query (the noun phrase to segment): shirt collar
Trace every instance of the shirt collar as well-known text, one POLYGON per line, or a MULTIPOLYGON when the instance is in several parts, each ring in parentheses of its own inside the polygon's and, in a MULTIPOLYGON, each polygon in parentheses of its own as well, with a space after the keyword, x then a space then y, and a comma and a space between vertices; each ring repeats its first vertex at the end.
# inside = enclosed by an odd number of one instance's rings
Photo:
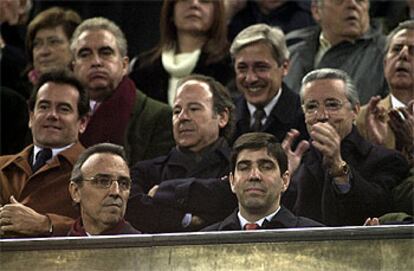
POLYGON ((237 215, 240 222, 241 229, 244 229, 244 226, 249 223, 251 223, 259 225, 259 227, 262 227, 265 220, 269 222, 272 220, 275 215, 279 212, 280 208, 280 205, 277 210, 274 212, 265 217, 260 219, 257 221, 249 221, 244 218, 241 214, 239 210, 237 214, 237 215))
POLYGON ((403 108, 407 107, 407 106, 393 95, 391 93, 390 97, 391 95, 391 105, 392 109, 395 109, 403 107, 403 108))
MULTIPOLYGON (((61 148, 52 148, 52 157, 51 159, 58 154, 64 150, 72 146, 75 143, 73 143, 61 148)), ((33 166, 36 160, 37 159, 35 159, 39 151, 40 151, 44 148, 37 147, 39 146, 34 145, 33 160, 33 166)))
MULTIPOLYGON (((272 110, 279 100, 282 93, 282 88, 280 88, 278 92, 267 105, 263 108, 266 114, 266 118, 263 119, 265 119, 269 116, 272 110)), ((256 106, 248 102, 247 101, 247 105, 251 118, 253 118, 253 115, 256 110, 256 106)))

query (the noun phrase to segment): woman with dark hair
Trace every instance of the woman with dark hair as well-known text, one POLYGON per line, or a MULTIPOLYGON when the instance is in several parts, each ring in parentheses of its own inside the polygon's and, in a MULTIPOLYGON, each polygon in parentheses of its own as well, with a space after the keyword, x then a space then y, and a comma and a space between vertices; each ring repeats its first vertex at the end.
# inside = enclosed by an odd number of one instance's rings
POLYGON ((138 88, 151 97, 171 105, 175 95, 175 90, 178 80, 190 74, 195 73, 211 76, 225 85, 233 77, 228 50, 226 18, 223 1, 215 0, 164 0, 160 18, 160 40, 158 45, 149 51, 142 54, 133 62, 130 76, 135 82, 138 88))

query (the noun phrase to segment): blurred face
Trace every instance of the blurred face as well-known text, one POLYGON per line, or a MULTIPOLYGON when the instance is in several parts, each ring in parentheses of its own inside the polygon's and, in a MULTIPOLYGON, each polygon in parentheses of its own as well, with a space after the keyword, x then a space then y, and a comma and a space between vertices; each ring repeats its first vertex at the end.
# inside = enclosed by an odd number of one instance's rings
POLYGON ((69 48, 69 41, 66 35, 63 30, 62 25, 54 28, 47 28, 41 29, 37 32, 33 41, 33 47, 32 51, 33 55, 33 65, 35 69, 42 74, 48 71, 58 69, 65 68, 69 67, 72 59, 72 55, 69 48))
POLYGON ((4 0, 0 1, 0 23, 6 22, 10 25, 14 25, 17 24, 21 15, 24 14, 25 10, 26 1, 18 0, 4 0))
POLYGON ((41 87, 37 94, 36 101, 33 112, 30 112, 29 126, 32 132, 34 144, 40 147, 58 148, 66 146, 77 141, 79 132, 84 132, 86 121, 86 117, 79 118, 77 106, 79 98, 79 93, 74 87, 64 84, 59 84, 48 82, 41 87))
POLYGON ((317 80, 310 82, 305 85, 303 96, 303 105, 305 113, 305 120, 309 134, 311 133, 313 125, 319 122, 327 122, 334 127, 342 139, 351 132, 353 122, 355 119, 357 114, 358 108, 353 109, 345 94, 345 85, 343 81, 338 79, 323 79, 321 80, 317 80), (306 108, 310 111, 308 113, 306 108))
POLYGON ((70 190, 73 200, 80 204, 81 215, 85 230, 91 234, 100 234, 105 230, 110 229, 116 225, 124 216, 130 191, 130 188, 127 188, 116 181, 112 182, 109 188, 102 187, 96 184, 92 179, 97 176, 106 176, 106 178, 111 178, 119 180, 130 180, 129 168, 124 160, 120 156, 108 153, 96 153, 89 157, 82 166, 81 170, 84 181, 79 185, 73 182, 70 185, 70 190))
POLYGON ((128 58, 121 56, 119 49, 117 45, 115 36, 110 32, 106 30, 95 30, 93 31, 87 30, 80 35, 77 41, 74 51, 75 59, 73 63, 74 72, 76 76, 88 90, 90 99, 98 101, 102 101, 106 98, 109 97, 118 86, 125 74, 126 76, 128 65, 128 58))
POLYGON ((215 113, 213 109, 213 96, 209 89, 208 84, 199 81, 191 80, 185 83, 178 89, 173 108, 173 128, 174 138, 177 146, 188 149, 194 152, 198 152, 218 140, 220 128, 224 128, 228 122, 228 113, 224 112, 219 114, 215 113))
POLYGON ((254 43, 243 48, 235 55, 235 62, 236 84, 239 91, 241 91, 248 102, 257 106, 265 106, 278 92, 281 86, 283 77, 287 74, 288 68, 288 63, 287 61, 280 67, 274 58, 273 58, 270 47, 266 44, 258 42, 260 43, 254 43))
POLYGON ((234 176, 230 174, 231 189, 237 196, 239 203, 239 207, 241 214, 245 217, 249 217, 245 214, 259 214, 265 216, 275 211, 279 206, 281 193, 287 189, 290 179, 289 173, 285 172, 282 177, 279 167, 278 161, 267 153, 266 147, 258 150, 250 149, 242 150, 238 155, 234 172, 234 176))
POLYGON ((206 34, 210 29, 213 23, 214 17, 214 5, 212 0, 179 0, 175 3, 174 10, 174 22, 178 32, 178 34, 188 32, 197 34, 202 33, 206 34))
POLYGON ((320 25, 325 36, 333 45, 345 40, 354 40, 358 38, 368 31, 369 25, 369 0, 324 0, 317 6, 313 5, 312 10, 314 18, 320 25))
POLYGON ((391 42, 390 47, 385 57, 384 62, 384 74, 389 84, 391 89, 407 89, 413 91, 414 87, 414 30, 409 30, 405 29, 398 32, 394 37, 391 42))

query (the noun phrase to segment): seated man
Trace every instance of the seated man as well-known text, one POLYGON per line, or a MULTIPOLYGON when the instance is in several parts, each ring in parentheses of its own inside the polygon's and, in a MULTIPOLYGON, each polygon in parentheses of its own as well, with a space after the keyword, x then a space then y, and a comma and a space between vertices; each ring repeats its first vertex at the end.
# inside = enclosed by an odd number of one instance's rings
POLYGON ((414 20, 403 22, 389 34, 387 41, 384 60, 384 74, 389 86, 390 94, 382 100, 379 96, 371 98, 369 104, 361 108, 356 123, 359 131, 364 138, 376 144, 380 144, 392 149, 396 149, 404 154, 408 160, 414 163, 414 116, 413 112, 414 98, 414 55, 413 51, 414 45, 414 20))
POLYGON ((375 145, 363 139, 353 124, 359 110, 359 102, 357 93, 351 79, 345 72, 334 69, 321 69, 308 73, 303 80, 301 91, 301 97, 308 131, 311 138, 310 142, 301 142, 294 153, 291 149, 291 142, 298 134, 297 130, 289 132, 282 145, 289 158, 289 171, 293 172, 292 181, 287 192, 283 196, 282 203, 292 208, 296 214, 308 217, 330 226, 357 225, 362 225, 367 217, 377 217, 390 211, 392 203, 391 198, 391 190, 407 176, 409 167, 405 158, 399 152, 375 145))
MULTIPOLYGON (((190 230, 191 221, 195 221, 197 216, 189 216, 183 221, 184 212, 178 210, 179 203, 189 196, 188 191, 192 185, 195 178, 220 178, 228 174, 230 167, 229 157, 230 151, 227 140, 231 134, 233 127, 232 123, 234 106, 229 94, 223 86, 212 78, 200 75, 191 75, 179 81, 173 109, 173 132, 176 145, 167 156, 162 156, 151 160, 139 162, 132 168, 133 190, 127 213, 127 218, 135 227, 144 232, 168 232, 190 230), (155 210, 151 204, 142 206, 141 193, 149 194, 153 196, 153 200, 149 200, 156 203, 161 202, 167 197, 174 198, 176 204, 168 204, 155 210), (172 217, 173 212, 172 208, 178 211, 177 215, 172 217), (148 216, 148 220, 143 218, 148 216)), ((204 221, 212 218, 213 222, 224 217, 220 213, 225 210, 221 209, 216 212, 213 218, 202 217, 204 221)), ((204 199, 198 198, 196 205, 205 204, 204 199)), ((205 221, 199 222, 204 225, 205 221)))
POLYGON ((101 143, 91 147, 81 154, 73 169, 69 189, 73 201, 79 205, 81 215, 72 226, 68 234, 70 236, 80 236, 141 233, 124 220, 124 216, 130 191, 131 183, 129 170, 124 151, 122 147, 111 143, 101 143))
POLYGON ((239 208, 237 209, 223 221, 212 225, 204 229, 205 231, 216 230, 220 231, 229 230, 251 230, 260 228, 263 229, 286 228, 324 226, 313 220, 302 217, 296 217, 287 209, 280 205, 281 194, 288 189, 290 178, 290 174, 287 168, 288 163, 286 155, 274 136, 266 133, 247 133, 238 138, 233 146, 232 159, 232 172, 229 177, 231 185, 232 192, 237 195, 239 208))
POLYGON ((76 76, 82 83, 87 90, 91 100, 92 114, 85 131, 80 137, 81 142, 86 148, 98 143, 109 142, 124 146, 127 154, 128 160, 131 165, 139 161, 154 158, 167 153, 173 145, 171 121, 171 108, 167 105, 163 104, 148 97, 137 89, 133 81, 129 79, 127 73, 129 60, 127 54, 127 41, 122 31, 113 21, 100 17, 96 17, 85 20, 76 28, 71 41, 71 48, 73 55, 73 69, 76 76))
POLYGON ((288 71, 289 63, 289 52, 286 46, 284 34, 280 29, 270 27, 264 24, 257 24, 249 27, 240 32, 234 40, 230 49, 231 54, 234 61, 235 79, 237 88, 243 95, 236 100, 236 128, 232 142, 245 132, 266 132, 274 135, 281 143, 287 132, 293 128, 299 130, 301 134, 301 139, 307 139, 308 137, 299 95, 287 87, 282 81, 288 71))
POLYGON ((54 72, 42 75, 29 101, 30 116, 29 125, 32 132, 34 145, 30 145, 18 154, 0 157, 0 235, 13 236, 36 236, 65 235, 73 221, 78 216, 78 212, 73 208, 68 186, 73 165, 80 154, 84 149, 78 141, 78 134, 84 131, 89 110, 89 101, 85 91, 78 80, 65 72, 54 72))

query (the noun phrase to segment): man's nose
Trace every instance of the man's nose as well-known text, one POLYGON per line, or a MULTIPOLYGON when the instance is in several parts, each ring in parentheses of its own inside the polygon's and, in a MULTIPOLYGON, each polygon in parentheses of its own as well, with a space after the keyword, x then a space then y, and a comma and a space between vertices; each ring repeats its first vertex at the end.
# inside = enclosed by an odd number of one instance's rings
POLYGON ((255 72, 251 69, 249 69, 246 73, 245 81, 248 83, 251 83, 257 81, 257 76, 255 72))
POLYGON ((319 122, 326 122, 329 118, 329 114, 324 105, 321 105, 316 112, 316 117, 319 122))
POLYGON ((406 59, 404 60, 408 59, 408 58, 410 54, 410 49, 408 45, 404 45, 399 54, 399 59, 406 59))
POLYGON ((120 194, 120 189, 118 181, 113 181, 111 184, 110 188, 109 188, 111 196, 112 195, 116 195, 120 194))
POLYGON ((58 119, 58 114, 57 109, 53 108, 50 108, 48 112, 47 113, 47 119, 58 119))
POLYGON ((253 167, 250 172, 250 179, 253 180, 261 180, 261 178, 260 171, 258 167, 253 167))
POLYGON ((188 120, 189 118, 188 110, 184 109, 182 110, 181 111, 178 116, 179 120, 188 120))
POLYGON ((92 59, 92 66, 102 66, 102 61, 101 57, 97 54, 93 54, 92 59))

